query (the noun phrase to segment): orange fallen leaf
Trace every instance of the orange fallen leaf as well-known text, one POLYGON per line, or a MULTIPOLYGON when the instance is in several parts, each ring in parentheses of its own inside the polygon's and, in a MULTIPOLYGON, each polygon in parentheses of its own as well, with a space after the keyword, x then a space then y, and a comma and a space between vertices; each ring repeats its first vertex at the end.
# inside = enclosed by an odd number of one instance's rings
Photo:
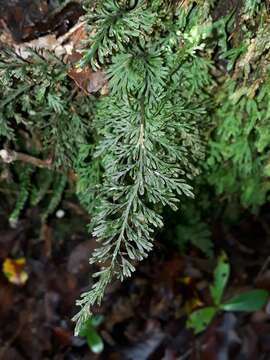
POLYGON ((104 88, 106 88, 108 83, 105 72, 101 70, 94 71, 89 67, 81 68, 77 66, 78 61, 81 59, 82 55, 78 52, 74 51, 71 55, 68 56, 67 61, 71 66, 68 72, 68 76, 76 83, 76 85, 88 95, 95 93, 99 91, 104 92, 104 88))
POLYGON ((6 258, 4 262, 3 263, 2 269, 4 274, 9 281, 11 283, 17 285, 24 285, 28 279, 28 275, 26 271, 25 272, 26 259, 22 257, 16 259, 6 258))
POLYGON ((69 70, 68 74, 75 82, 80 89, 84 91, 87 95, 98 92, 100 90, 106 85, 107 81, 105 74, 103 71, 98 71, 94 72, 89 68, 82 69, 78 68, 74 68, 69 70))

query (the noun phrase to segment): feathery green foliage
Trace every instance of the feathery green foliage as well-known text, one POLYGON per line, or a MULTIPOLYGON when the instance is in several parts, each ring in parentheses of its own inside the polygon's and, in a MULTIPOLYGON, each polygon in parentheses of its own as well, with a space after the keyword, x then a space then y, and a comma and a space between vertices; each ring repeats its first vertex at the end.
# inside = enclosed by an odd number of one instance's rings
POLYGON ((15 207, 9 218, 10 224, 13 226, 15 226, 17 222, 21 212, 23 209, 28 199, 30 186, 31 182, 31 175, 33 171, 33 168, 29 165, 25 165, 27 166, 19 166, 18 169, 18 174, 20 186, 19 192, 15 207))
MULTIPOLYGON (((204 51, 204 41, 210 33, 211 20, 205 8, 179 8, 177 14, 166 14, 166 22, 162 24, 163 14, 160 18, 155 10, 157 4, 139 0, 130 6, 112 1, 105 1, 97 6, 98 15, 91 24, 95 35, 89 39, 90 51, 86 53, 80 65, 90 62, 93 67, 106 63, 110 92, 109 96, 101 99, 97 102, 93 125, 97 133, 98 142, 93 153, 93 158, 100 161, 102 172, 96 204, 93 210, 93 233, 100 245, 95 251, 90 261, 101 265, 100 269, 94 276, 99 278, 90 291, 85 293, 77 303, 82 308, 74 318, 77 322, 76 333, 79 333, 81 327, 89 316, 89 307, 101 301, 107 286, 113 277, 123 279, 130 276, 135 269, 134 264, 146 257, 151 249, 155 230, 163 225, 159 206, 169 206, 176 211, 180 195, 193 196, 190 180, 199 173, 195 164, 203 158, 203 145, 200 135, 200 129, 206 126, 205 102, 208 96, 202 92, 202 88, 207 89, 212 83, 210 74, 211 62, 200 57, 198 53, 204 51), (175 27, 174 15, 177 21, 182 27, 175 27), (196 101, 190 99, 192 95, 196 96, 196 101), (178 46, 179 37, 183 46, 178 46), (148 22, 143 21, 145 14, 148 22), (192 20, 189 24, 189 15, 192 20)), ((173 8, 165 8, 173 13, 173 8)))
MULTIPOLYGON (((11 218, 16 221, 29 200, 31 206, 42 204, 44 222, 56 209, 66 188, 72 185, 66 180, 72 171, 78 199, 91 216, 91 230, 99 243, 90 260, 97 268, 94 286, 77 301, 81 311, 75 316, 77 335, 91 314, 93 306, 101 302, 108 284, 115 278, 122 280, 132 274, 138 261, 144 259, 152 248, 155 233, 163 224, 162 209, 167 206, 175 211, 184 197, 193 198, 193 184, 196 176, 196 194, 211 190, 211 204, 221 204, 220 194, 223 200, 234 200, 254 209, 268 201, 270 168, 269 155, 270 132, 269 121, 269 20, 266 1, 244 0, 242 6, 213 21, 215 1, 129 0, 87 0, 85 4, 89 35, 85 43, 77 68, 90 67, 94 70, 102 69, 106 73, 109 91, 105 96, 102 92, 88 96, 78 89, 69 75, 69 65, 51 53, 31 50, 27 58, 9 49, 0 52, 0 140, 2 148, 14 150, 38 158, 37 169, 32 162, 18 173, 17 162, 9 164, 11 171, 15 173, 14 181, 20 188, 18 200, 11 218)), ((214 254, 208 226, 202 220, 202 204, 199 199, 192 204, 182 207, 183 216, 176 229, 181 247, 189 241, 209 256, 214 254)))
MULTIPOLYGON (((238 196, 245 207, 251 206, 255 209, 267 201, 270 188, 269 143, 270 139, 269 116, 269 86, 270 82, 269 53, 269 40, 270 28, 268 22, 258 21, 255 37, 254 30, 254 19, 245 14, 242 26, 250 30, 239 34, 239 44, 222 55, 227 61, 227 66, 229 73, 217 94, 216 100, 215 127, 209 143, 209 155, 207 161, 207 167, 209 171, 208 181, 216 187, 217 193, 224 194, 229 200, 233 196, 238 196)), ((259 2, 252 2, 253 6, 247 2, 245 10, 249 12, 259 6, 259 2)), ((267 11, 264 5, 260 7, 262 19, 267 17, 267 11)))
MULTIPOLYGON (((87 130, 88 110, 91 99, 78 94, 70 85, 67 72, 67 66, 52 53, 42 53, 32 50, 30 58, 25 59, 11 50, 6 49, 0 53, 0 71, 2 75, 0 81, 0 91, 3 95, 0 104, 1 121, 0 134, 10 139, 18 142, 20 140, 14 138, 15 134, 12 125, 23 127, 28 133, 34 144, 39 141, 43 156, 52 157, 54 167, 69 167, 74 163, 80 144, 86 142, 87 130)), ((39 148, 35 145, 36 154, 39 148)))
POLYGON ((56 174, 58 175, 55 181, 53 188, 53 193, 50 199, 50 201, 47 207, 45 212, 42 215, 42 221, 45 222, 50 214, 53 214, 60 202, 63 194, 63 192, 66 186, 67 180, 66 176, 61 174, 56 174))
MULTIPOLYGON (((39 160, 44 161, 44 168, 38 168, 28 165, 18 165, 12 161, 11 167, 16 171, 18 167, 18 175, 15 180, 19 185, 19 194, 15 208, 10 217, 11 224, 16 223, 21 212, 29 199, 30 205, 35 206, 45 198, 42 219, 45 221, 49 215, 53 213, 61 198, 66 182, 66 171, 75 167, 80 144, 87 143, 89 116, 89 109, 92 99, 77 92, 68 76, 66 64, 52 53, 37 51, 29 49, 30 56, 24 57, 10 49, 6 49, 0 53, 0 93, 2 94, 0 102, 0 140, 6 147, 24 152, 33 157, 39 157, 39 160), (61 176, 56 172, 64 172, 61 176), (52 195, 48 195, 52 190, 52 195)), ((36 166, 42 166, 38 162, 36 166)))

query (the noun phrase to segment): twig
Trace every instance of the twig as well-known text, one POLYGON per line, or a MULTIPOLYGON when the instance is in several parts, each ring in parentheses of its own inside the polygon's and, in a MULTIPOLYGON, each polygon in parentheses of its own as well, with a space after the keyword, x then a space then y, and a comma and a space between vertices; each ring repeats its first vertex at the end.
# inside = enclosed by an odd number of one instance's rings
POLYGON ((90 217, 88 212, 80 205, 79 205, 76 203, 70 201, 64 200, 63 203, 63 207, 67 207, 68 209, 72 210, 78 215, 82 217, 88 221, 89 221, 89 217, 90 217))
POLYGON ((70 183, 74 183, 76 181, 77 177, 73 170, 68 170, 68 171, 63 168, 59 168, 55 169, 53 167, 53 162, 52 158, 46 159, 45 160, 36 158, 32 156, 22 153, 11 150, 3 149, 1 150, 0 151, 0 158, 3 162, 7 164, 12 163, 16 161, 21 161, 25 163, 31 164, 39 168, 42 168, 54 170, 57 172, 65 174, 70 182, 70 183))
POLYGON ((52 166, 52 159, 48 159, 44 160, 36 158, 32 156, 22 153, 11 150, 2 149, 1 151, 0 149, 0 156, 2 159, 4 163, 12 163, 16 161, 20 161, 31 164, 37 167, 42 168, 51 168, 52 166))

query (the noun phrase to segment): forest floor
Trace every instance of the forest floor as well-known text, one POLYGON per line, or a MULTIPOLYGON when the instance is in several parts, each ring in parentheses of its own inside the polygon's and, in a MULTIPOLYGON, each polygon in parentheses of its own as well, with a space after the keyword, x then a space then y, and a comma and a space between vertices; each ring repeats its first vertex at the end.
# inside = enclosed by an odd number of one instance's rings
MULTIPOLYGON (((27 359, 36 360, 45 359, 63 360, 87 359, 126 360, 270 360, 270 324, 269 319, 270 307, 252 314, 232 313, 220 314, 203 334, 196 337, 185 326, 188 313, 199 303, 207 304, 209 297, 208 289, 212 279, 215 262, 204 257, 192 247, 183 255, 166 239, 166 233, 161 234, 149 259, 139 264, 133 278, 123 283, 116 282, 109 289, 101 307, 95 310, 104 317, 97 330, 106 345, 101 355, 94 355, 89 349, 85 340, 73 336, 73 324, 70 320, 76 311, 75 302, 81 292, 88 289, 91 269, 88 258, 96 243, 87 232, 88 217, 73 198, 61 202, 62 218, 52 217, 46 226, 41 227, 38 208, 27 210, 15 229, 9 227, 8 216, 12 209, 7 195, 2 193, 0 203, 0 261, 2 265, 15 256, 21 258, 27 263, 24 268, 15 263, 16 281, 11 281, 0 271, 0 359, 13 360, 27 359), (28 278, 22 277, 25 270, 28 278)), ((242 221, 233 226, 217 223, 212 227, 212 236, 216 249, 224 249, 229 256, 232 272, 226 295, 231 296, 246 288, 257 286, 270 290, 270 258, 265 254, 270 254, 270 206, 262 209, 258 216, 243 212, 242 221)), ((11 41, 29 41, 52 32, 58 36, 65 34, 76 22, 83 11, 76 1, 65 7, 63 11, 55 13, 53 8, 57 1, 51 1, 51 9, 48 1, 12 0, 8 2, 0 0, 0 28, 8 29, 11 41)))
MULTIPOLYGON (((96 309, 96 313, 101 314, 104 320, 98 328, 98 332, 103 339, 105 346, 104 350, 99 356, 90 352, 85 339, 73 337, 73 324, 70 319, 76 310, 74 304, 80 293, 88 288, 91 268, 88 263, 88 257, 95 245, 95 240, 90 238, 86 231, 88 219, 76 202, 66 200, 62 202, 61 207, 65 214, 64 218, 51 218, 49 224, 40 231, 39 214, 38 208, 27 211, 15 230, 11 229, 8 223, 9 206, 1 203, 0 226, 0 260, 2 264, 13 256, 25 258, 26 262, 25 269, 28 275, 26 282, 21 276, 22 269, 18 266, 17 271, 18 284, 11 283, 1 272, 0 277, 0 297, 1 301, 0 314, 0 359, 15 360, 25 359, 38 360, 42 359, 69 360, 77 359, 148 360, 182 360, 189 359, 222 360, 265 360, 270 358, 270 336, 269 309, 251 314, 231 313, 219 315, 209 328, 201 335, 196 337, 185 326, 187 315, 198 303, 208 304, 209 299, 208 288, 212 280, 214 261, 206 259, 192 248, 183 256, 161 236, 148 260, 139 264, 136 272, 130 280, 123 283, 116 282, 109 289, 101 307, 96 309)), ((232 274, 226 295, 233 295, 244 289, 255 285, 270 290, 270 280, 269 259, 264 255, 270 251, 270 236, 264 225, 270 217, 269 207, 258 219, 250 215, 244 216, 242 221, 238 226, 230 227, 219 224, 213 230, 213 237, 216 244, 222 243, 222 247, 227 251, 232 268, 232 274)), ((5 201, 5 195, 0 196, 5 201)))

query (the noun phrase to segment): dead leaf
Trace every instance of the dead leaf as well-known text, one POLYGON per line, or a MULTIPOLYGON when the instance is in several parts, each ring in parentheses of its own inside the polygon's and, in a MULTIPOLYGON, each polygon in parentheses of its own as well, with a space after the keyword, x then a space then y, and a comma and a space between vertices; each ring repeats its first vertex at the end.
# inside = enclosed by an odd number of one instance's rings
POLYGON ((25 272, 26 259, 22 257, 21 258, 13 259, 9 258, 5 259, 4 263, 3 264, 3 272, 7 279, 13 284, 18 285, 20 286, 25 284, 28 279, 28 275, 26 271, 25 272))
POLYGON ((70 69, 68 73, 69 77, 73 79, 78 87, 82 90, 88 95, 92 94, 97 92, 103 88, 107 82, 107 80, 104 72, 102 71, 98 71, 94 72, 93 70, 88 67, 87 67, 83 69, 79 68, 74 68, 70 69))

